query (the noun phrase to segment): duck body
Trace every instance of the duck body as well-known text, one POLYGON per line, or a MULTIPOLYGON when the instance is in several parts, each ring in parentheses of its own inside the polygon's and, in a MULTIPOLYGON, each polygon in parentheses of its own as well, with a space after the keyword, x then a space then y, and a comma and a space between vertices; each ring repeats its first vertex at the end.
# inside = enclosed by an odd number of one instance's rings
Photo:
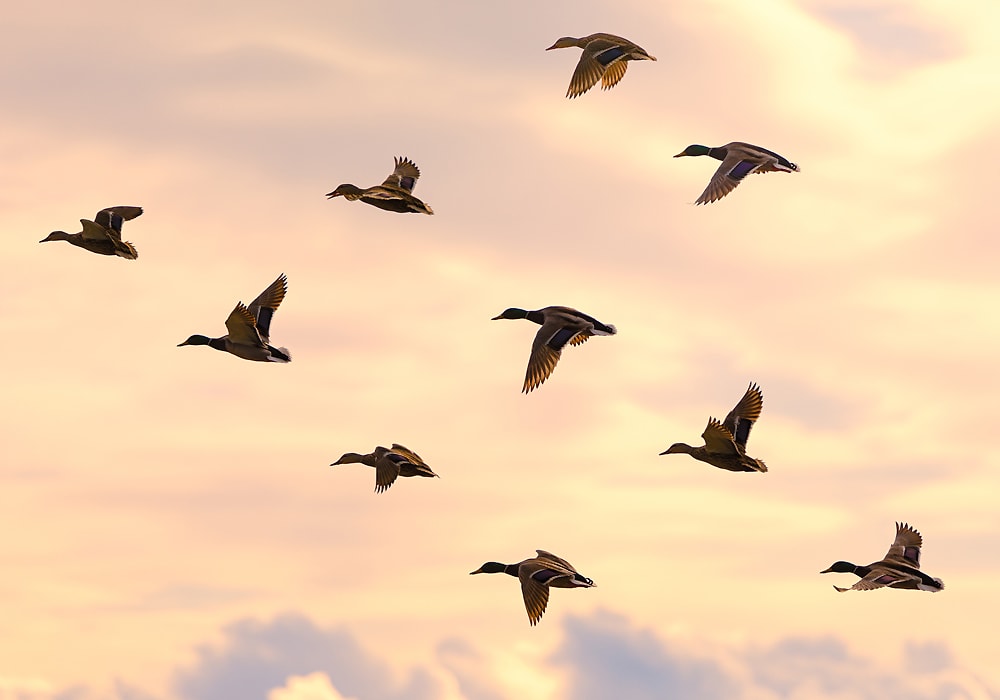
POLYGON ((586 588, 595 586, 593 580, 582 575, 567 561, 543 550, 535 550, 538 556, 513 564, 505 564, 498 562, 487 562, 469 574, 494 573, 505 573, 520 579, 523 599, 530 623, 533 627, 540 620, 546 609, 549 595, 549 588, 586 588))
POLYGON ((397 477, 439 477, 416 453, 401 445, 394 443, 390 449, 378 445, 373 452, 368 454, 346 453, 330 466, 354 463, 360 463, 376 469, 376 493, 381 493, 388 489, 395 481, 397 477))
POLYGON ((719 147, 710 147, 694 144, 673 157, 696 156, 708 156, 722 161, 705 190, 695 203, 700 204, 711 203, 723 198, 739 185, 748 173, 785 172, 800 172, 799 166, 780 155, 767 149, 743 142, 733 142, 719 147))
POLYGON ((122 224, 143 214, 143 208, 135 206, 116 206, 100 210, 95 216, 95 221, 81 219, 82 231, 73 234, 62 231, 54 231, 39 242, 61 240, 96 254, 121 257, 130 260, 135 260, 138 256, 137 249, 130 243, 121 239, 122 224))
POLYGON ((283 273, 248 306, 238 302, 226 321, 227 335, 216 338, 195 334, 177 346, 205 345, 217 350, 227 352, 242 359, 254 361, 286 363, 292 360, 287 348, 273 346, 269 342, 269 327, 271 320, 287 291, 287 278, 283 273))
POLYGON ((551 306, 531 311, 512 307, 506 310, 491 320, 508 319, 526 319, 541 326, 534 339, 521 393, 528 393, 542 384, 551 374, 559 360, 562 350, 567 344, 578 345, 595 335, 613 335, 618 332, 614 325, 602 323, 595 318, 570 307, 562 306, 551 306))
POLYGON ((746 444, 751 429, 761 413, 763 402, 762 392, 756 384, 751 383, 744 395, 722 423, 711 416, 702 437, 706 445, 693 447, 685 443, 675 443, 660 455, 685 453, 694 458, 721 469, 737 472, 768 472, 764 462, 746 454, 746 444))
POLYGON ((849 588, 833 586, 839 593, 851 590, 872 590, 883 587, 936 592, 943 590, 944 586, 942 579, 932 577, 920 570, 920 555, 922 544, 922 538, 919 532, 906 523, 896 522, 896 536, 886 555, 882 560, 866 565, 858 565, 845 561, 838 561, 820 573, 853 573, 861 579, 849 588))
POLYGON ((582 37, 562 37, 546 50, 573 47, 580 47, 583 51, 570 82, 566 96, 571 99, 583 94, 601 80, 603 91, 614 87, 625 75, 629 61, 638 60, 649 60, 656 61, 656 58, 631 41, 615 35, 604 33, 597 33, 582 37))
POLYGON ((364 188, 360 188, 352 184, 342 184, 326 195, 330 199, 341 196, 350 201, 360 201, 384 210, 399 213, 420 213, 432 215, 434 210, 412 194, 415 183, 420 176, 420 171, 412 161, 404 157, 396 157, 394 170, 381 185, 364 188))

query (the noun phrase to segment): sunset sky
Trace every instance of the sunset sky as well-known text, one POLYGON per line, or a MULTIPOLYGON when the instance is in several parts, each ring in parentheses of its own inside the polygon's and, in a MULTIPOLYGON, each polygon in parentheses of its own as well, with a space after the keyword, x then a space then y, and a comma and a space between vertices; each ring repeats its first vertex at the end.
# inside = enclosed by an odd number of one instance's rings
POLYGON ((0 700, 854 700, 987 700, 1000 698, 997 406, 1000 346, 996 164, 1000 159, 1000 4, 989 0, 763 0, 342 3, 338 0, 142 3, 99 0, 8 5, 0 54, 0 261, 10 292, 5 308, 4 435, 0 447, 0 700), (550 380, 528 396, 520 393, 535 324, 489 320, 508 307, 531 308, 571 305, 619 329, 566 352, 550 380), (764 390, 764 408, 747 448, 770 466, 767 474, 728 473, 682 455, 658 456, 674 441, 698 444, 708 416, 723 418, 753 380, 764 390), (192 333, 219 336, 236 301, 248 303, 282 272, 289 290, 271 325, 271 341, 292 351, 290 365, 254 363, 203 347, 175 347, 192 333), (855 576, 817 573, 840 558, 864 564, 884 556, 900 520, 924 534, 922 569, 945 582, 945 591, 834 592, 855 576), (529 626, 516 579, 467 575, 486 561, 520 562, 539 548, 569 559, 597 588, 554 591, 539 626, 529 626), (659 60, 633 63, 617 88, 564 98, 580 50, 543 50, 561 36, 625 35, 659 60), (752 176, 720 203, 693 206, 719 163, 709 158, 671 158, 689 144, 721 145, 736 140, 759 144, 800 165, 801 173, 752 176), (40 239, 114 204, 145 208, 123 231, 140 253, 135 263, 40 239), (381 184, 397 155, 412 158, 423 173, 414 190, 436 215, 401 215, 323 195, 342 183, 381 184), (396 442, 417 451, 442 478, 403 479, 376 495, 372 468, 328 465, 342 455, 396 442))

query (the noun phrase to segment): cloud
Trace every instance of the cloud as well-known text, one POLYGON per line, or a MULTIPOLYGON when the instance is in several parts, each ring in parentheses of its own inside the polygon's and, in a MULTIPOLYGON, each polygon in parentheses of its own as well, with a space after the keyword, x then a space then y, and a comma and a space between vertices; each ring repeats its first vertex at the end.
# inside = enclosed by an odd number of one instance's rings
POLYGON ((750 645, 742 648, 707 645, 689 639, 668 641, 614 613, 600 612, 588 618, 570 617, 565 622, 566 637, 550 661, 567 672, 563 697, 582 700, 622 697, 638 700, 671 697, 705 700, 806 700, 862 699, 883 700, 983 700, 1000 697, 980 680, 954 662, 948 648, 938 643, 912 643, 906 646, 903 667, 896 668, 884 666, 850 649, 843 640, 833 637, 789 637, 768 645, 750 645))
MULTIPOLYGON (((268 691, 282 688, 291 677, 320 673, 333 680, 342 697, 370 700, 432 700, 441 697, 441 689, 428 672, 421 669, 412 672, 398 684, 388 664, 361 648, 352 633, 342 629, 324 629, 300 614, 284 614, 269 622, 244 619, 229 625, 223 630, 225 640, 221 646, 202 646, 197 651, 197 661, 194 666, 177 672, 174 682, 176 694, 185 700, 216 700, 223 698, 273 700, 268 691)), ((318 682, 314 678, 303 687, 314 688, 318 682)), ((293 692, 306 693, 298 683, 293 692)))
POLYGON ((307 676, 291 676, 284 687, 275 689, 268 693, 267 700, 353 700, 342 695, 333 686, 328 676, 322 673, 314 673, 307 676))

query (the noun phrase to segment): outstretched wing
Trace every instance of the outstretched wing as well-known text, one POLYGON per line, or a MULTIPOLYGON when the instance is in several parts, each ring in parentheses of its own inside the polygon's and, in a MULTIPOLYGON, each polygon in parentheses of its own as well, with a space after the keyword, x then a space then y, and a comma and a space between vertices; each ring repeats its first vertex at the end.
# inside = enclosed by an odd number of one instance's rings
POLYGON ((425 462, 414 452, 399 444, 393 443, 392 447, 392 451, 403 457, 413 464, 427 466, 425 462))
POLYGON ((843 588, 836 586, 833 587, 840 592, 844 592, 848 590, 858 590, 860 591, 873 590, 906 581, 909 577, 901 573, 897 573, 882 569, 874 569, 849 588, 843 588))
POLYGON ((269 338, 269 326, 274 313, 285 296, 287 289, 287 279, 283 273, 247 307, 249 313, 254 320, 258 332, 265 345, 269 338))
POLYGON ((723 422, 723 426, 729 431, 739 448, 744 449, 751 429, 761 413, 763 402, 762 393, 756 383, 751 383, 743 397, 729 413, 723 422))
POLYGON ((730 149, 728 154, 717 169, 705 190, 696 202, 696 204, 710 203, 719 200, 727 195, 740 184, 745 176, 763 166, 762 162, 748 159, 736 149, 730 149))
POLYGON ((227 328, 229 340, 239 345, 250 345, 262 348, 266 346, 266 342, 260 335, 256 326, 254 317, 248 309, 239 301, 225 322, 227 328))
POLYGON ((886 555, 885 559, 902 563, 919 569, 922 538, 919 532, 907 524, 896 522, 896 536, 886 555))
POLYGON ((702 437, 705 441, 706 445, 706 449, 709 453, 725 455, 738 455, 739 451, 733 437, 732 433, 722 424, 716 418, 710 418, 704 431, 702 437))
POLYGON ((610 64, 603 73, 602 80, 602 89, 606 90, 611 88, 618 84, 625 74, 628 66, 628 61, 624 60, 619 60, 610 64))
POLYGON ((411 192, 414 186, 416 181, 420 176, 420 172, 416 165, 409 159, 404 157, 394 157, 395 166, 394 171, 390 174, 382 184, 382 186, 401 189, 407 192, 411 192))
POLYGON ((95 223, 107 229, 116 233, 120 236, 123 222, 134 219, 143 213, 143 208, 135 206, 117 206, 105 208, 99 211, 95 216, 95 223))

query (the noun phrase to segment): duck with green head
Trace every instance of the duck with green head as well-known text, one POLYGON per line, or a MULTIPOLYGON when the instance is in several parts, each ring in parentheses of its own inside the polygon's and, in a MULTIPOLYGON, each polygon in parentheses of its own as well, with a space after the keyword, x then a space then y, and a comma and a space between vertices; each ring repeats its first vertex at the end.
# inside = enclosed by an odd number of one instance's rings
POLYGON ((358 463, 375 468, 376 472, 376 480, 375 493, 381 493, 387 490, 395 481, 399 477, 439 477, 416 453, 401 445, 394 443, 391 449, 378 445, 373 452, 368 454, 346 453, 329 466, 358 463))
POLYGON ((534 626, 539 621, 546 609, 549 596, 549 587, 566 588, 595 587, 593 580, 578 573, 574 567, 567 561, 543 550, 536 550, 538 557, 527 559, 515 564, 505 564, 498 562, 487 562, 469 575, 503 573, 518 578, 521 584, 522 594, 530 625, 534 626))
POLYGON ((292 361, 288 349, 275 347, 269 344, 269 327, 272 317, 287 292, 287 278, 283 273, 248 306, 238 303, 225 322, 228 334, 214 339, 203 335, 193 335, 177 346, 206 345, 217 350, 224 351, 246 360, 285 363, 292 361))
POLYGON ((581 344, 594 335, 614 335, 618 331, 612 324, 605 324, 590 316, 570 307, 560 306, 552 306, 530 311, 518 308, 509 308, 491 320, 508 319, 526 319, 542 326, 534 338, 522 389, 522 393, 527 393, 538 387, 549 377, 559 360, 563 349, 567 344, 575 346, 581 344))
POLYGON ((702 204, 714 202, 724 197, 739 185, 748 173, 783 172, 800 172, 799 166, 776 153, 758 146, 742 142, 732 142, 721 147, 711 147, 695 144, 689 146, 673 157, 696 156, 708 156, 722 161, 705 190, 695 203, 702 204))
POLYGON ((853 573, 861 578, 851 588, 833 587, 839 592, 850 590, 873 590, 884 587, 937 592, 945 588, 942 580, 928 575, 920 570, 920 559, 922 540, 920 533, 906 523, 897 522, 895 538, 886 555, 882 560, 863 566, 844 561, 838 561, 819 573, 853 573))

